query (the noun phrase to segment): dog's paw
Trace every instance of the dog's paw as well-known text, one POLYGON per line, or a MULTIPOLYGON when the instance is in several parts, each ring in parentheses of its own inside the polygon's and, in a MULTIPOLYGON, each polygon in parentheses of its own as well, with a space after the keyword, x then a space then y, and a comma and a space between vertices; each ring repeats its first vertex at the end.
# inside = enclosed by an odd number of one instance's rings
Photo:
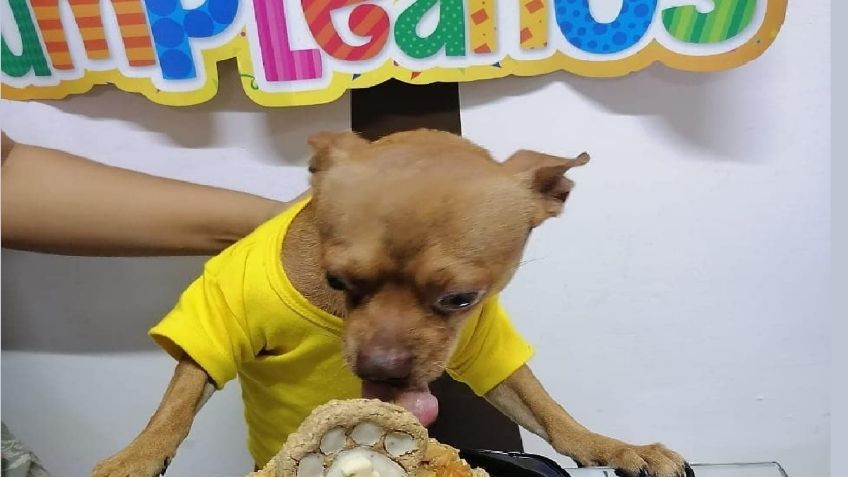
POLYGON ((371 476, 376 475, 383 477, 400 477, 409 475, 419 464, 427 447, 426 431, 417 422, 398 413, 381 414, 373 413, 367 403, 362 408, 350 407, 343 416, 333 415, 332 403, 326 413, 333 418, 323 419, 319 416, 311 421, 316 424, 307 430, 303 428, 287 442, 275 465, 280 469, 279 475, 295 475, 299 477, 371 476))
POLYGON ((616 474, 622 477, 694 477, 694 472, 686 461, 677 453, 658 443, 640 446, 631 445, 615 440, 597 436, 588 450, 572 458, 582 467, 589 466, 604 466, 616 469, 616 474))
POLYGON ((96 465, 91 473, 91 477, 158 477, 164 474, 173 457, 174 452, 163 449, 158 446, 145 446, 134 443, 120 452, 96 465))

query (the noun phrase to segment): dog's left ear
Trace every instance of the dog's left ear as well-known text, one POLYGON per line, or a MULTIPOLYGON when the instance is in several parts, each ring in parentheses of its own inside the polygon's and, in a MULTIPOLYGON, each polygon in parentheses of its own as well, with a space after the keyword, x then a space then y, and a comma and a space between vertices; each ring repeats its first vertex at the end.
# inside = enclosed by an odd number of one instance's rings
POLYGON ((545 220, 560 214, 564 203, 575 183, 563 175, 571 168, 581 166, 589 162, 590 156, 585 151, 575 158, 565 158, 527 150, 521 150, 512 155, 504 164, 505 168, 521 180, 534 194, 538 202, 538 206, 533 218, 533 226, 538 226, 545 220))
POLYGON ((313 173, 325 171, 335 164, 347 160, 356 149, 366 146, 370 143, 353 132, 349 131, 342 132, 323 132, 315 133, 307 139, 314 152, 309 164, 309 171, 313 173))

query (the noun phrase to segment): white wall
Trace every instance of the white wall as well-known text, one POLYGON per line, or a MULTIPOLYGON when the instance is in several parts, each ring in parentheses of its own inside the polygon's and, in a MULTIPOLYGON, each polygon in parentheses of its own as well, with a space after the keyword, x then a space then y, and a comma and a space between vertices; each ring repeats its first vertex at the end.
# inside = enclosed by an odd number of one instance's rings
MULTIPOLYGON (((146 330, 159 320, 201 268, 203 258, 100 259, 50 256, 4 250, 2 254, 2 376, 3 422, 34 448, 56 477, 84 476, 96 462, 127 444, 145 424, 167 384, 174 366, 146 337, 146 330)), ((52 104, 2 101, 2 129, 17 140, 63 149, 103 162, 164 176, 241 190, 283 200, 293 198, 307 186, 305 135, 316 129, 349 130, 349 98, 324 106, 302 109, 268 109, 254 105, 239 91, 239 82, 232 69, 226 69, 219 97, 206 105, 183 109, 165 108, 133 95, 110 89, 52 104)), ((245 447, 246 438, 238 385, 232 382, 207 405, 167 475, 174 477, 241 477, 254 467, 245 447)))
MULTIPOLYGON (((542 227, 531 242, 526 260, 505 297, 519 327, 539 346, 533 365, 552 393, 591 428, 637 442, 662 440, 697 462, 780 460, 792 476, 828 475, 828 382, 830 294, 829 252, 830 130, 829 7, 825 1, 789 2, 788 22, 770 52, 742 69, 718 74, 688 75, 657 68, 623 79, 600 81, 561 76, 480 83, 463 88, 463 132, 504 157, 517 148, 530 146, 555 153, 575 154, 588 149, 594 161, 571 174, 578 183, 563 217, 542 227)), ((529 450, 550 454, 539 439, 531 439, 529 450)))
MULTIPOLYGON (((792 476, 827 476, 828 403, 827 394, 829 289, 829 7, 824 0, 790 2, 787 24, 772 49, 752 65, 722 74, 692 75, 657 68, 622 79, 598 81, 557 74, 535 79, 509 79, 462 86, 464 132, 502 157, 523 146, 566 154, 589 150, 594 162, 572 175, 579 183, 563 217, 546 225, 532 238, 525 263, 505 296, 517 324, 538 345, 533 367, 567 408, 592 429, 637 442, 662 440, 697 462, 780 460, 792 476)), ((169 378, 172 363, 148 343, 143 331, 157 320, 199 268, 202 259, 77 259, 3 251, 2 419, 36 448, 57 477, 84 475, 93 463, 130 439, 145 421, 169 378)), ((206 106, 169 110, 128 94, 108 90, 52 104, 2 102, 3 129, 18 139, 70 150, 101 161, 159 174, 287 199, 305 185, 303 137, 311 129, 348 128, 348 100, 326 106, 293 110, 263 110, 242 97, 230 72, 220 97, 206 106)), ((232 384, 207 407, 168 475, 240 476, 251 464, 244 447, 238 387, 232 384)), ((551 455, 540 441, 527 437, 529 450, 551 455)))

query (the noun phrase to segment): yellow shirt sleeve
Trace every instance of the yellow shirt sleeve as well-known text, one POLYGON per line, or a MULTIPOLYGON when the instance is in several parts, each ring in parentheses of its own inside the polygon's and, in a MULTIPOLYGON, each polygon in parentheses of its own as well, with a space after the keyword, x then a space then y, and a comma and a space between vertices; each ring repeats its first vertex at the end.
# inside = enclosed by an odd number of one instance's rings
POLYGON ((498 297, 493 297, 483 304, 479 314, 470 318, 461 332, 457 347, 447 367, 448 374, 455 379, 468 385, 478 395, 482 396, 499 384, 528 362, 533 354, 533 348, 524 339, 513 326, 508 315, 500 303, 498 297))
POLYGON ((262 345, 257 343, 259 334, 249 328, 241 302, 241 289, 244 267, 239 265, 238 257, 219 255, 208 262, 202 275, 184 291, 175 307, 149 333, 156 343, 177 360, 187 354, 204 369, 219 389, 236 377, 240 365, 255 358, 262 345))

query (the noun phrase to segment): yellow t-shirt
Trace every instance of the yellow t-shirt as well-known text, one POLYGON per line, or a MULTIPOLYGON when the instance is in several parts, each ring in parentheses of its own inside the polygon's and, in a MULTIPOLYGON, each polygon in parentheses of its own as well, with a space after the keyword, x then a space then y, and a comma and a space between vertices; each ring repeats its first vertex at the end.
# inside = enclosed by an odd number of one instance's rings
MULTIPOLYGON (((264 465, 281 447, 287 437, 315 407, 330 400, 360 397, 361 382, 347 367, 342 356, 341 340, 343 321, 312 304, 293 287, 282 269, 281 248, 288 227, 296 215, 309 201, 304 199, 268 222, 206 263, 202 275, 185 290, 174 309, 150 331, 151 337, 172 356, 178 359, 186 353, 206 371, 219 389, 238 375, 241 384, 247 425, 249 450, 258 465, 264 465)), ((481 312, 469 318, 446 370, 452 377, 467 384, 479 395, 485 394, 530 359, 533 350, 515 330, 496 297, 480 306, 481 312)))

